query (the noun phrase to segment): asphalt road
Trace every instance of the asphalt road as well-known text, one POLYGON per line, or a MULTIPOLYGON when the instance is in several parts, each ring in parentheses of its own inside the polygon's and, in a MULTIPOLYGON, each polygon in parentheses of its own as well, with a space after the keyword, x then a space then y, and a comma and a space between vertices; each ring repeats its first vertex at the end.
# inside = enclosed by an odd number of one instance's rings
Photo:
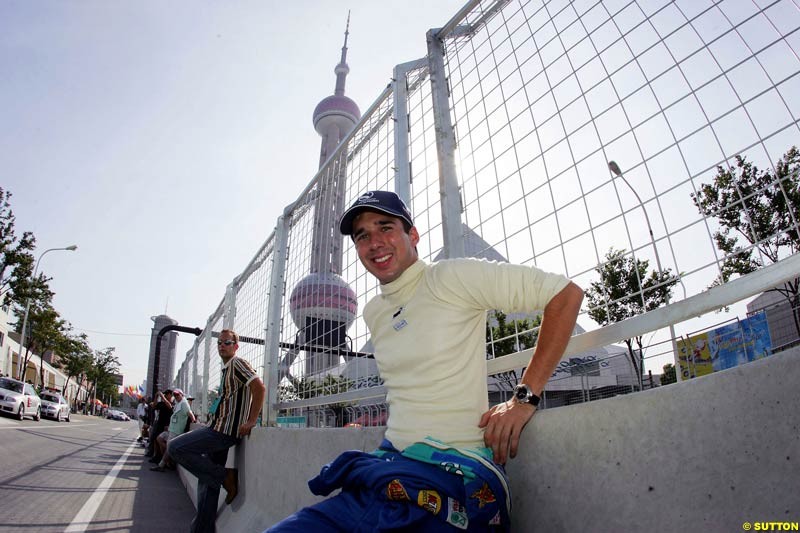
POLYGON ((71 423, 46 420, 36 422, 29 419, 20 421, 0 416, 0 532, 133 532, 152 533, 162 531, 187 532, 194 513, 193 505, 175 472, 152 472, 141 448, 135 442, 137 431, 137 422, 122 422, 73 414, 71 423))

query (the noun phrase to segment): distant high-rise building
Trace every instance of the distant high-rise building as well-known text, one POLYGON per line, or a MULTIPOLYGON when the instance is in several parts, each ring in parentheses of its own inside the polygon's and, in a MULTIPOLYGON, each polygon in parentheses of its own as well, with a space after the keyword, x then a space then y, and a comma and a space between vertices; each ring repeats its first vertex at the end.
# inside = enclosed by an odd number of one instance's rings
MULTIPOLYGON (((171 382, 175 370, 176 348, 178 334, 174 331, 170 331, 162 337, 157 380, 155 381, 158 390, 164 390, 171 382)), ((151 333, 151 338, 146 382, 149 388, 154 381, 155 356, 157 337, 160 330, 165 327, 171 325, 178 325, 177 321, 166 315, 158 315, 150 318, 154 323, 151 333)), ((152 389, 148 388, 145 393, 150 396, 152 389)))
MULTIPOLYGON (((799 337, 791 302, 781 293, 776 290, 770 290, 761 294, 746 305, 748 314, 752 314, 761 311, 765 312, 773 349, 785 347, 798 342, 799 337)), ((775 289, 785 289, 782 285, 775 289)))

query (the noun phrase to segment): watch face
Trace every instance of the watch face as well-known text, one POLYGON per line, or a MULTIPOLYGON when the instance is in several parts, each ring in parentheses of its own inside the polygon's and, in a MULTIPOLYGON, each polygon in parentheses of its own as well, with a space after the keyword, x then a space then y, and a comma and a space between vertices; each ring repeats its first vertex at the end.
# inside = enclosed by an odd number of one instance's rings
POLYGON ((515 392, 515 396, 519 401, 523 402, 527 402, 528 397, 526 389, 522 387, 518 387, 515 392))

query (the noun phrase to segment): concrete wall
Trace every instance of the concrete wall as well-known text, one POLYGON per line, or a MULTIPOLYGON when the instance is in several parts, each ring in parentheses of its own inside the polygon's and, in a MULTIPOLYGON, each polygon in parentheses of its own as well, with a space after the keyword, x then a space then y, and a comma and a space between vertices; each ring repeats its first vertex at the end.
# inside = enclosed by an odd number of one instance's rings
MULTIPOLYGON (((770 521, 800 521, 800 370, 800 348, 746 365, 670 386, 596 402, 539 412, 523 435, 520 455, 507 465, 513 491, 514 531, 572 532, 577 531, 742 531, 743 522, 770 521)), ((308 492, 306 481, 340 451, 350 449, 373 450, 382 434, 374 429, 340 429, 300 430, 261 428, 232 454, 240 467, 240 494, 232 506, 223 508, 218 520, 219 531, 258 532, 304 505, 319 501, 308 492)))

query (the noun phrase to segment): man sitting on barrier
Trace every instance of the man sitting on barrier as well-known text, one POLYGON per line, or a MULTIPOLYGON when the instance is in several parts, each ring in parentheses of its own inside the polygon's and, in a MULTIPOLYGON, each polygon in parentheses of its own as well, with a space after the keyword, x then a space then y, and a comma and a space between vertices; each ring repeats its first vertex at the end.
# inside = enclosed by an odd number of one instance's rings
POLYGON ((210 409, 212 416, 210 425, 175 437, 169 441, 167 448, 170 457, 198 478, 197 512, 190 529, 191 533, 214 532, 220 487, 224 487, 227 493, 225 501, 229 505, 238 493, 238 470, 225 468, 229 448, 237 444, 242 437, 249 435, 256 423, 263 404, 266 390, 264 384, 248 362, 236 356, 238 348, 238 335, 230 329, 222 329, 217 342, 219 354, 223 362, 219 395, 210 409))
POLYGON ((380 293, 365 305, 363 316, 369 329, 380 374, 386 387, 389 416, 383 444, 373 453, 344 452, 308 484, 314 494, 327 495, 341 487, 340 494, 298 512, 268 530, 272 532, 295 531, 379 531, 393 529, 432 531, 461 529, 470 531, 509 530, 510 495, 503 465, 517 454, 520 433, 534 414, 542 391, 562 356, 572 332, 583 297, 582 289, 561 275, 546 273, 533 267, 471 259, 446 260, 429 265, 418 258, 419 235, 408 209, 395 193, 374 190, 361 196, 344 214, 340 222, 340 233, 351 236, 363 266, 380 281, 380 293), (488 409, 485 336, 487 311, 496 309, 511 313, 544 311, 535 351, 511 400, 488 409))

